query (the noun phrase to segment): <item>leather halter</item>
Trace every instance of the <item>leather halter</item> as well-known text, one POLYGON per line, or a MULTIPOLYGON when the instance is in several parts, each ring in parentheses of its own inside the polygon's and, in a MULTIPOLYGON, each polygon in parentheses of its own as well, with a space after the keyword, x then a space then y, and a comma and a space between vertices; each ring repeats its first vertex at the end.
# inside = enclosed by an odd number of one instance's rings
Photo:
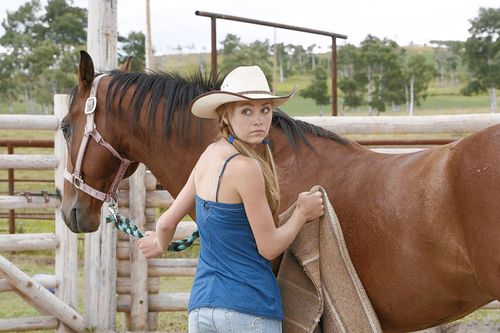
POLYGON ((101 201, 107 202, 113 206, 117 205, 118 199, 117 189, 128 167, 132 161, 122 157, 109 143, 105 141, 97 130, 94 120, 94 114, 97 104, 97 90, 100 80, 107 75, 103 74, 95 78, 92 84, 90 95, 86 100, 84 112, 87 116, 87 122, 84 130, 84 134, 80 145, 75 166, 72 174, 66 168, 64 172, 64 177, 77 188, 82 191, 101 201), (111 186, 107 193, 102 192, 85 183, 83 177, 81 170, 83 159, 90 137, 91 137, 99 144, 103 146, 112 153, 115 157, 121 161, 120 166, 111 186))

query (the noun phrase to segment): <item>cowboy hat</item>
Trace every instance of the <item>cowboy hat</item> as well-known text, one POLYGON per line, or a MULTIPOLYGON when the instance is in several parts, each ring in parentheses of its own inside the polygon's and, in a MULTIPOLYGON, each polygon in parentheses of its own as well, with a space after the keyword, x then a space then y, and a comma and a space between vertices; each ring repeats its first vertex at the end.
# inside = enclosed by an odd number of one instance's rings
POLYGON ((196 116, 201 118, 216 119, 218 118, 215 110, 220 106, 226 103, 232 102, 252 100, 270 100, 273 107, 277 107, 288 101, 295 92, 295 88, 289 95, 283 96, 273 95, 270 91, 266 77, 260 67, 256 66, 241 66, 236 68, 227 75, 222 84, 220 90, 212 91, 203 94, 195 98, 191 105, 191 112, 196 116))

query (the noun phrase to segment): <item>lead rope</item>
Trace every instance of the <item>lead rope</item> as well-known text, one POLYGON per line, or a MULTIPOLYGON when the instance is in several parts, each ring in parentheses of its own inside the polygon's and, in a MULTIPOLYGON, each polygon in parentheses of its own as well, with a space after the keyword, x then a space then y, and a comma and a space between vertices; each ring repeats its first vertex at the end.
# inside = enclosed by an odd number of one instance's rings
MULTIPOLYGON (((117 208, 110 205, 108 208, 112 213, 105 218, 106 223, 113 223, 116 228, 130 236, 134 237, 139 239, 144 237, 144 235, 135 224, 130 219, 119 214, 117 208)), ((195 230, 190 236, 186 238, 181 240, 173 241, 168 245, 167 251, 182 251, 186 249, 191 246, 196 239, 199 238, 199 231, 195 230)))

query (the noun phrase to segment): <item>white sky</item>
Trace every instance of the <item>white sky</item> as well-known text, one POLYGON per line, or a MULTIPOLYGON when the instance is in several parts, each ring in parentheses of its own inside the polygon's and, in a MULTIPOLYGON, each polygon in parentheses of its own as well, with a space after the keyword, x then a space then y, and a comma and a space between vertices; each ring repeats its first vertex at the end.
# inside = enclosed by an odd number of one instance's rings
MULTIPOLYGON (((410 43, 423 44, 433 39, 444 40, 465 40, 469 35, 470 19, 476 17, 480 7, 499 7, 498 0, 352 0, 337 1, 317 0, 249 0, 245 1, 231 0, 180 0, 151 0, 151 12, 152 38, 155 54, 178 53, 176 46, 181 45, 184 53, 191 52, 210 51, 210 18, 194 15, 196 10, 232 15, 334 32, 348 36, 347 41, 338 40, 338 46, 347 42, 357 45, 369 34, 382 38, 387 37, 405 46, 410 43), (193 44, 193 49, 188 51, 193 44)), ((228 32, 235 34, 246 43, 259 39, 274 42, 274 29, 250 24, 221 20, 217 20, 217 42, 222 41, 228 32)), ((120 34, 125 35, 130 31, 137 30, 145 31, 145 0, 118 0, 118 29, 120 34)), ((305 47, 315 43, 322 47, 315 50, 325 52, 331 43, 331 38, 327 37, 276 29, 277 42, 301 44, 305 47)), ((0 0, 0 21, 6 17, 6 10, 14 11, 26 0, 0 0)), ((88 0, 74 0, 74 5, 87 8, 88 0)), ((0 34, 4 33, 1 26, 0 34)), ((41 0, 44 5, 47 0, 41 0)))

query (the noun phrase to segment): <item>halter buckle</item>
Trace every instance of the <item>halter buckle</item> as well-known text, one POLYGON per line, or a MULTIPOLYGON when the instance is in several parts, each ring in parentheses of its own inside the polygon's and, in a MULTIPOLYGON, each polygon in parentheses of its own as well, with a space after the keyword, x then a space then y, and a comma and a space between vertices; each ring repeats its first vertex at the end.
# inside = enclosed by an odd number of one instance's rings
POLYGON ((95 111, 97 103, 97 101, 96 97, 88 97, 85 104, 85 108, 84 113, 87 115, 92 113, 95 111))
POLYGON ((73 175, 73 183, 76 187, 80 189, 82 184, 84 183, 83 179, 79 176, 73 175))

